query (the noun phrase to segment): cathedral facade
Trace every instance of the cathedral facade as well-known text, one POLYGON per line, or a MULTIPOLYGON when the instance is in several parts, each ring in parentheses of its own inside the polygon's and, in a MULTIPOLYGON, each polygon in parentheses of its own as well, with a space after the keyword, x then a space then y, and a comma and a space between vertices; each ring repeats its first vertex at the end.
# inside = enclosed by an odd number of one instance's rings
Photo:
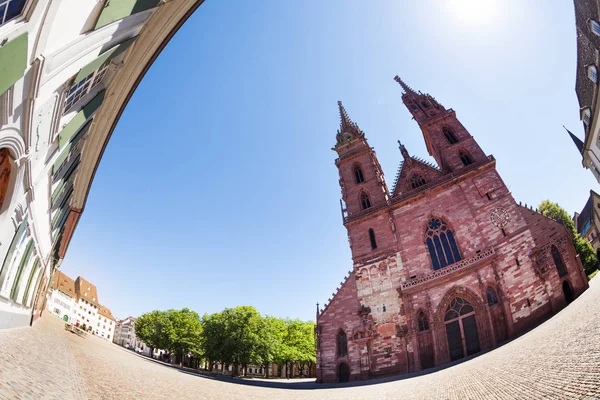
POLYGON ((402 89, 402 101, 421 128, 429 154, 435 159, 437 166, 413 156, 400 144, 402 159, 393 189, 389 190, 374 150, 369 145, 363 131, 350 118, 339 101, 341 123, 334 149, 338 154, 336 161, 343 200, 342 211, 352 253, 353 267, 323 309, 317 309, 317 381, 322 382, 342 382, 417 371, 437 366, 490 349, 538 324, 564 307, 588 287, 587 278, 573 246, 570 234, 561 224, 517 203, 496 170, 496 161, 493 156, 485 154, 476 141, 460 122, 452 109, 446 109, 431 96, 414 90, 396 77, 402 89))

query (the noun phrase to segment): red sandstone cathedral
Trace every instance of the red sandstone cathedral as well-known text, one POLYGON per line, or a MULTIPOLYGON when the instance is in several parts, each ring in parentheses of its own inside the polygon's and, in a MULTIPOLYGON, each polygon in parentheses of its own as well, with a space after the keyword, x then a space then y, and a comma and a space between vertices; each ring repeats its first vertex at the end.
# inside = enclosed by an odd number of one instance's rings
POLYGON ((497 171, 495 157, 486 155, 473 137, 458 120, 454 111, 444 107, 430 95, 415 91, 396 77, 403 90, 402 100, 421 128, 429 154, 436 160, 437 166, 413 156, 400 144, 402 159, 393 189, 389 191, 375 152, 356 123, 351 120, 339 101, 341 123, 334 149, 340 157, 336 159, 344 205, 343 212, 353 259, 353 269, 323 309, 317 312, 317 378, 319 382, 342 382, 426 369, 490 349, 534 326, 564 307, 588 287, 587 278, 572 244, 570 233, 559 223, 516 203, 497 171))

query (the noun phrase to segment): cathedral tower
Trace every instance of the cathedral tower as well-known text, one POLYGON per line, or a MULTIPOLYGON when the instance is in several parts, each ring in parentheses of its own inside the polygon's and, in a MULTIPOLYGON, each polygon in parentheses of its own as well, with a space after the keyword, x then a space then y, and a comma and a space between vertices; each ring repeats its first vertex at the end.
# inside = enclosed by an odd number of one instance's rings
POLYGON ((333 149, 339 154, 335 162, 339 170, 339 182, 341 187, 343 202, 345 203, 348 216, 352 216, 372 208, 387 205, 389 198, 389 192, 384 179, 384 174, 374 151, 368 144, 363 131, 349 117, 340 101, 338 101, 340 116, 340 126, 336 138, 337 142, 333 149))
POLYGON ((422 130, 429 154, 434 157, 440 169, 444 172, 451 172, 476 162, 486 160, 486 156, 475 140, 464 127, 456 117, 454 110, 445 108, 430 95, 415 91, 403 82, 401 78, 396 75, 395 80, 400 84, 403 90, 402 100, 422 130))

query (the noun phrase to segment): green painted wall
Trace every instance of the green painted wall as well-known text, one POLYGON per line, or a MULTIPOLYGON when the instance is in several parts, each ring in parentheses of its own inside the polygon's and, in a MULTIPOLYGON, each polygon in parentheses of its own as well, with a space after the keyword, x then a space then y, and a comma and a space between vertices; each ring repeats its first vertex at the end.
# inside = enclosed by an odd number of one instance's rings
POLYGON ((94 97, 87 105, 83 107, 71 121, 63 128, 59 134, 59 148, 62 149, 85 123, 88 118, 94 113, 103 102, 105 91, 103 90, 94 97))
POLYGON ((79 71, 74 80, 73 85, 75 85, 80 82, 92 73, 97 70, 101 67, 107 62, 121 54, 128 49, 131 44, 135 41, 135 38, 132 38, 110 49, 102 54, 97 58, 89 64, 84 67, 79 71))
POLYGON ((160 0, 107 0, 107 2, 99 17, 95 27, 96 29, 126 17, 157 6, 160 0))
POLYGON ((6 43, 4 46, 0 47, 0 94, 2 94, 8 90, 13 84, 23 77, 27 64, 28 34, 25 33, 6 43))

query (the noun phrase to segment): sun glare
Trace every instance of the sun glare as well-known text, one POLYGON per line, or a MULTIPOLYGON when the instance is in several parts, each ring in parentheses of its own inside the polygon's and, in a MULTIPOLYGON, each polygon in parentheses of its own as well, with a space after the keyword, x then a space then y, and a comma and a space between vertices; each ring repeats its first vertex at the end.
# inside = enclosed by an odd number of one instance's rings
POLYGON ((449 16, 461 24, 476 25, 480 25, 488 23, 493 19, 498 16, 500 9, 499 5, 501 1, 495 0, 445 0, 446 6, 449 16))

